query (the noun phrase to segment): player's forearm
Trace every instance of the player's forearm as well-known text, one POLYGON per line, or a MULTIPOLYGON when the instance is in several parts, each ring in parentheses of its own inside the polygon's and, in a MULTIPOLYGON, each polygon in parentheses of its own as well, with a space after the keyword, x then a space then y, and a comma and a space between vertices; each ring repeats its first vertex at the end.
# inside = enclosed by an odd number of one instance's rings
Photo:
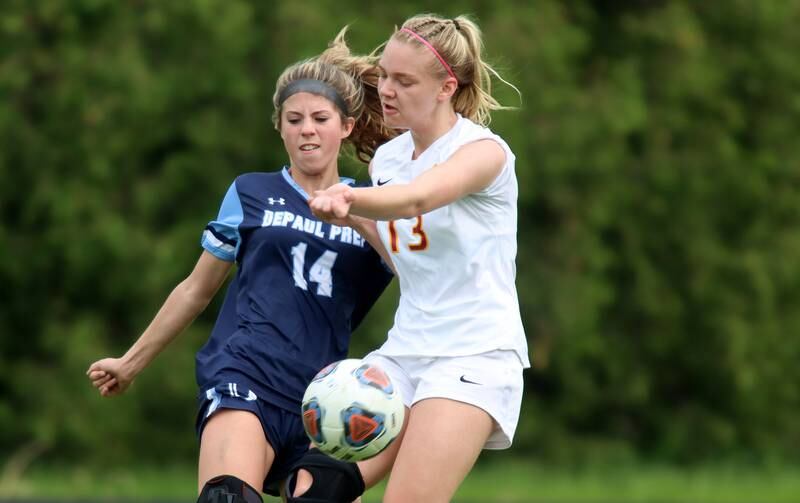
POLYGON ((154 358, 187 327, 207 306, 210 301, 210 297, 196 294, 189 286, 186 280, 177 286, 168 297, 150 324, 140 337, 125 354, 123 358, 134 376, 151 363, 154 358))
POLYGON ((415 217, 425 212, 425 196, 411 184, 404 184, 379 187, 353 188, 353 200, 350 207, 350 213, 356 215, 375 220, 389 220, 415 217))

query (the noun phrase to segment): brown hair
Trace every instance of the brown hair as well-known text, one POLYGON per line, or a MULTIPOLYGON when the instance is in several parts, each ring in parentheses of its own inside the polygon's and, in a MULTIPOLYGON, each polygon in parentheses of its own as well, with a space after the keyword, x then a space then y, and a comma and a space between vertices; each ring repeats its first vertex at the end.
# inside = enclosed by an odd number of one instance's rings
MULTIPOLYGON (((400 29, 393 34, 391 38, 414 44, 427 50, 419 40, 403 29, 411 30, 431 44, 451 69, 458 82, 458 88, 452 98, 453 107, 455 111, 481 125, 487 125, 491 119, 491 111, 511 108, 501 105, 491 94, 491 79, 492 75, 511 87, 519 94, 519 90, 500 76, 493 68, 482 59, 482 34, 476 23, 466 16, 462 15, 452 19, 446 19, 433 14, 421 14, 412 17, 405 21, 400 29)), ((444 78, 449 74, 444 66, 437 60, 432 71, 444 78)))
POLYGON ((383 125, 380 99, 377 89, 378 75, 375 56, 353 56, 345 40, 346 26, 339 33, 324 52, 317 57, 295 63, 286 69, 277 80, 273 101, 274 110, 273 122, 277 130, 281 127, 281 105, 279 97, 286 86, 295 81, 303 79, 312 79, 321 81, 332 87, 339 95, 346 105, 348 111, 340 110, 342 117, 348 116, 356 119, 353 131, 346 141, 354 147, 356 157, 363 162, 369 162, 378 146, 398 134, 383 125))

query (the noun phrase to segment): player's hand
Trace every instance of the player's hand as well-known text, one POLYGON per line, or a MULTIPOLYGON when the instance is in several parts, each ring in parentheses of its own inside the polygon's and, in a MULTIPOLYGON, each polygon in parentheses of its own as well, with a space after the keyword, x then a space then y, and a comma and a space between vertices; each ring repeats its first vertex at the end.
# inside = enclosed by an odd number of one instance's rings
POLYGON ((327 222, 339 225, 349 225, 347 218, 349 215, 351 203, 354 199, 353 189, 347 185, 339 183, 334 185, 323 191, 315 191, 313 196, 309 201, 309 205, 313 214, 319 218, 327 222))
POLYGON ((94 387, 98 388, 101 396, 108 397, 118 395, 122 393, 132 384, 134 377, 121 358, 106 358, 95 362, 90 365, 86 373, 94 387))

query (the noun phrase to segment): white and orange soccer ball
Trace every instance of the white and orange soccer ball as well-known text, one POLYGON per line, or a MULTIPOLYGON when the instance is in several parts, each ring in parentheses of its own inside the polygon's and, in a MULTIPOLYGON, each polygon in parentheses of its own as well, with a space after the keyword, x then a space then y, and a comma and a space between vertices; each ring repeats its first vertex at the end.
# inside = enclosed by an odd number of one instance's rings
POLYGON ((326 366, 314 377, 305 392, 302 403, 302 414, 305 431, 314 445, 327 454, 338 459, 353 462, 371 458, 383 450, 395 439, 402 429, 405 411, 399 392, 393 385, 387 374, 377 366, 358 359, 345 359, 326 366))

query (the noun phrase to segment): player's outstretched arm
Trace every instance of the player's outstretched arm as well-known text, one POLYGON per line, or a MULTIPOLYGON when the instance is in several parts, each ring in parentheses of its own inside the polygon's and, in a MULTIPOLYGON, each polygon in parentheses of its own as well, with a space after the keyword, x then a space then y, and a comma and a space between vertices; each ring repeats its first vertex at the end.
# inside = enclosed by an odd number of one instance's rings
POLYGON ((488 139, 476 141, 460 147, 450 158, 426 171, 407 184, 397 184, 375 187, 352 188, 339 183, 323 191, 316 191, 310 202, 311 211, 321 219, 343 218, 349 215, 356 215, 376 220, 388 220, 415 217, 451 203, 467 195, 484 189, 500 174, 505 162, 505 152, 497 142, 488 139))
POLYGON ((174 288, 148 327, 126 353, 121 358, 104 358, 91 364, 86 373, 89 378, 102 396, 113 396, 123 393, 130 385, 138 374, 179 334, 205 309, 226 278, 232 266, 232 262, 223 261, 204 250, 191 274, 174 288))

